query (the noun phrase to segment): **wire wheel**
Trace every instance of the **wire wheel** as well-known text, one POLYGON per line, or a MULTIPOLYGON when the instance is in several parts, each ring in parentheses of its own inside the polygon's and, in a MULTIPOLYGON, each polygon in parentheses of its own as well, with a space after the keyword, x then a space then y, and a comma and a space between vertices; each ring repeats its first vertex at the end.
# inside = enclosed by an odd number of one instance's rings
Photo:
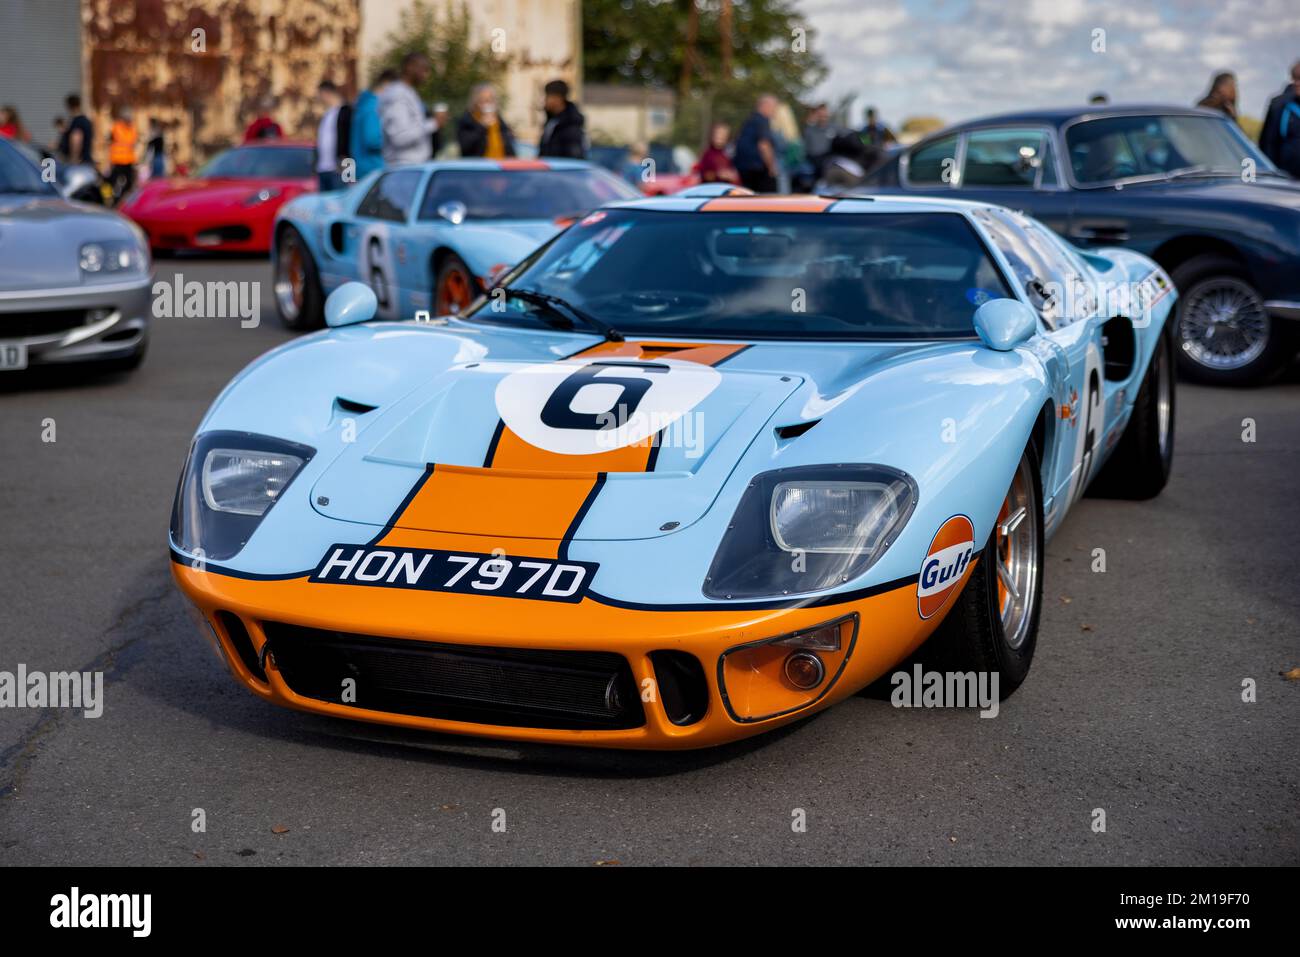
POLYGON ((1262 300, 1250 285, 1235 277, 1222 276, 1209 279, 1196 285, 1190 292, 1182 307, 1178 330, 1182 350, 1187 357, 1199 365, 1211 370, 1226 371, 1239 369, 1258 359, 1269 344, 1270 322, 1262 300))

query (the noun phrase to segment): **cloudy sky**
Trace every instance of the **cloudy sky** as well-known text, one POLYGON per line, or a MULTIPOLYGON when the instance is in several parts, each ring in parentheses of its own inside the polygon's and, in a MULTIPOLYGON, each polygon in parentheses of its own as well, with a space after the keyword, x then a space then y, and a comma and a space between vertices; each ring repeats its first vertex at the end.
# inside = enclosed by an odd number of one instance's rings
POLYGON ((1241 112, 1261 117, 1268 99, 1283 87, 1290 64, 1300 58, 1300 0, 916 0, 800 0, 801 7, 816 31, 816 43, 832 70, 820 93, 835 102, 843 94, 858 93, 853 120, 869 102, 879 107, 886 121, 895 124, 914 114, 936 115, 949 122, 1009 109, 1082 103, 1093 91, 1107 91, 1113 100, 1194 104, 1205 92, 1212 73, 1228 69, 1238 74, 1241 112), (1096 30, 1104 30, 1105 52, 1092 51, 1096 30))

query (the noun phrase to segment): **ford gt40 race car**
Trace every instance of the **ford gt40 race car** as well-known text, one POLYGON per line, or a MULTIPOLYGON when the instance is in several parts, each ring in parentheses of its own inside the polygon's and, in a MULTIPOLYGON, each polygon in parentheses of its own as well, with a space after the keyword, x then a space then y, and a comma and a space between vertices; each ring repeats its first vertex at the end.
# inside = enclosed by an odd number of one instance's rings
POLYGON ((1151 260, 1120 248, 1081 253, 1035 222, 998 207, 942 200, 771 198, 700 186, 680 196, 624 203, 592 212, 526 259, 462 316, 433 322, 373 322, 374 292, 356 283, 341 288, 326 306, 328 330, 290 342, 256 361, 226 388, 202 421, 181 476, 170 533, 175 579, 205 618, 205 631, 240 683, 268 701, 323 714, 454 733, 599 746, 679 749, 714 745, 788 724, 856 693, 914 654, 958 670, 992 673, 1004 698, 1027 677, 1041 614, 1045 542, 1090 482, 1117 496, 1152 497, 1166 484, 1173 448, 1174 379, 1166 318, 1175 293, 1151 260))
POLYGON ((301 197, 282 208, 274 227, 273 262, 275 301, 283 322, 292 329, 319 328, 325 294, 353 279, 369 284, 376 293, 380 318, 409 320, 419 313, 441 315, 460 313, 483 290, 490 276, 514 264, 577 217, 608 202, 640 196, 636 190, 599 167, 575 160, 469 159, 425 163, 373 173, 349 190, 301 197))

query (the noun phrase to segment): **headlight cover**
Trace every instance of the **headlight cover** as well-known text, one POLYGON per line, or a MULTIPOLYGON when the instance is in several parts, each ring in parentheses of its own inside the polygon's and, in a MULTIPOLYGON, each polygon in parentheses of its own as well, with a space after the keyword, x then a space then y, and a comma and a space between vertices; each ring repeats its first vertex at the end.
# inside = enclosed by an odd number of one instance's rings
POLYGON ((113 278, 146 272, 148 268, 147 256, 134 240, 101 240, 82 244, 79 249, 79 266, 83 276, 94 278, 105 277, 113 278))
POLYGON ((199 435, 194 442, 181 477, 172 514, 171 535, 176 546, 187 553, 218 561, 229 559, 240 551, 267 513, 316 452, 310 447, 268 436, 241 432, 215 431, 199 435))
POLYGON ((880 558, 902 530, 915 507, 918 492, 915 481, 906 473, 886 466, 845 464, 781 469, 757 475, 746 490, 713 561, 703 587, 705 596, 719 600, 782 596, 820 591, 861 576, 880 558))

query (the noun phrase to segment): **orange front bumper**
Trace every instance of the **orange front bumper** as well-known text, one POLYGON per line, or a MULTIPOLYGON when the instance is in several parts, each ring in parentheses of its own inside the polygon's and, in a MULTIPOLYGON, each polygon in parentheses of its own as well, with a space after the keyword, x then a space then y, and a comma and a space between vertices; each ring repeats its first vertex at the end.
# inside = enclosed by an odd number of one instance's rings
MULTIPOLYGON (((221 654, 237 678, 254 693, 274 703, 314 713, 455 734, 598 747, 661 749, 703 748, 751 736, 807 716, 859 691, 909 655, 937 626, 944 614, 922 620, 917 612, 916 584, 903 585, 848 602, 804 608, 689 610, 650 610, 619 607, 588 598, 576 604, 309 582, 306 578, 271 580, 237 578, 172 562, 176 583, 212 625, 221 654), (703 718, 682 727, 673 723, 653 692, 642 695, 645 724, 625 730, 574 730, 482 724, 370 710, 298 695, 288 686, 270 654, 265 661, 266 682, 247 669, 217 621, 218 611, 239 616, 257 650, 266 642, 262 621, 374 636, 485 647, 614 652, 626 657, 638 687, 654 689, 656 677, 650 655, 657 651, 683 651, 700 659, 708 684, 708 709, 703 718), (728 666, 731 701, 724 700, 718 659, 730 648, 802 630, 857 614, 857 631, 810 700, 772 718, 736 720, 737 676, 737 657, 728 666)), ((789 701, 793 686, 781 688, 770 674, 740 675, 757 693, 745 692, 748 700, 789 701)))

